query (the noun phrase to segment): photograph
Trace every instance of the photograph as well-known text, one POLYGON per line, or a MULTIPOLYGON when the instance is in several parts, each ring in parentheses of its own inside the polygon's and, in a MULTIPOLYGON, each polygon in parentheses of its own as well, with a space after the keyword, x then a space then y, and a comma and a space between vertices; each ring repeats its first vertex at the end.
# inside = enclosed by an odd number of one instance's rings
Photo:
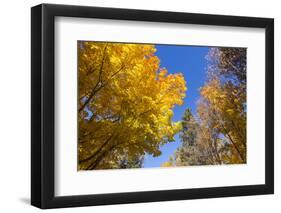
MULTIPOLYGON (((170 201, 274 194, 274 18, 264 17, 249 10, 244 14, 227 11, 223 14, 209 11, 214 3, 201 5, 207 9, 200 14, 197 7, 193 12, 189 6, 181 11, 169 7, 163 11, 159 6, 146 8, 114 7, 91 5, 38 4, 31 7, 31 80, 31 141, 31 160, 30 171, 31 182, 30 204, 42 209, 170 201)), ((257 202, 250 202, 244 197, 240 200, 247 204, 249 212, 257 202)), ((207 207, 204 211, 209 211, 210 205, 199 205, 207 207)), ((232 204, 224 202, 226 209, 232 204)))
POLYGON ((79 40, 77 44, 77 70, 78 74, 77 121, 78 134, 77 155, 77 171, 92 170, 141 168, 152 168, 202 166, 213 166, 247 164, 247 47, 228 47, 164 44, 130 43, 103 41, 87 41, 79 40))

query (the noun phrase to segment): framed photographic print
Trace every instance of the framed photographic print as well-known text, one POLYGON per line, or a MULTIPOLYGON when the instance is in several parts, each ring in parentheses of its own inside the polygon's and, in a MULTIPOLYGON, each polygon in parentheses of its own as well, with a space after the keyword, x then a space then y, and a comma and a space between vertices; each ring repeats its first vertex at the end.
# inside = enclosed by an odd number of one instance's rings
POLYGON ((31 200, 32 205, 42 208, 52 208, 190 199, 267 194, 272 194, 274 190, 274 25, 273 19, 169 12, 42 4, 31 8, 32 80, 31 200))

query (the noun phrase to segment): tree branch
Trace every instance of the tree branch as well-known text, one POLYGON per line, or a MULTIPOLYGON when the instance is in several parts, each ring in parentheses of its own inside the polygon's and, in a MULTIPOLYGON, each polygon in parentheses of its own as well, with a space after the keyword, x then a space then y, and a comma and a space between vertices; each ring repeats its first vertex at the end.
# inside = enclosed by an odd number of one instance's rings
POLYGON ((79 159, 79 164, 82 163, 86 162, 94 158, 96 155, 98 153, 106 146, 111 139, 112 139, 113 135, 111 135, 100 147, 98 150, 91 155, 84 159, 80 160, 79 159))
POLYGON ((84 111, 84 109, 92 99, 97 92, 103 87, 104 87, 104 85, 101 78, 102 78, 102 74, 104 63, 105 63, 106 55, 107 43, 106 45, 103 52, 103 57, 101 66, 99 72, 99 76, 98 80, 91 93, 89 97, 88 98, 79 109, 79 114, 83 109, 84 111))

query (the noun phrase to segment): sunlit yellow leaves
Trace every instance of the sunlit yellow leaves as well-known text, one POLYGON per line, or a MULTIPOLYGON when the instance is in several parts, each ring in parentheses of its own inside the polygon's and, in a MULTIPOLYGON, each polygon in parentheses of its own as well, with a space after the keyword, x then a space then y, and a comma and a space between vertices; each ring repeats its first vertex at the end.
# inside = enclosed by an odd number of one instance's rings
POLYGON ((161 154, 159 147, 169 141, 172 141, 174 136, 181 128, 180 124, 172 122, 173 112, 172 110, 175 105, 181 105, 185 96, 186 88, 185 80, 182 74, 168 74, 167 70, 159 67, 160 62, 158 57, 153 54, 157 51, 153 45, 126 44, 116 43, 88 42, 78 42, 79 98, 79 169, 118 168, 121 159, 135 159, 147 153, 157 156, 161 154))
POLYGON ((240 161, 244 162, 246 157, 245 149, 246 145, 246 113, 244 110, 245 94, 236 92, 239 90, 239 86, 235 86, 232 82, 229 82, 224 85, 222 85, 218 78, 210 80, 201 90, 201 94, 204 99, 209 103, 209 107, 213 115, 216 119, 218 124, 216 125, 220 130, 228 138, 235 148, 234 152, 235 158, 233 156, 231 162, 238 162, 239 157, 240 157, 240 161), (236 157, 238 152, 241 156, 236 157))
POLYGON ((161 166, 162 167, 172 167, 173 165, 171 162, 167 161, 168 162, 164 162, 161 166))

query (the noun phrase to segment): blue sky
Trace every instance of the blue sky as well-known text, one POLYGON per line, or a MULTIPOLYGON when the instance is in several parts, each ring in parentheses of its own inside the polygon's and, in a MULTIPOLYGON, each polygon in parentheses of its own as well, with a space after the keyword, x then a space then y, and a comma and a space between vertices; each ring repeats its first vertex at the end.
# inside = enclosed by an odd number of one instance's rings
MULTIPOLYGON (((186 108, 190 108, 194 114, 196 111, 196 102, 199 97, 199 88, 204 85, 207 62, 205 57, 209 50, 209 47, 191 46, 186 46, 164 45, 156 45, 157 50, 156 54, 160 60, 160 67, 166 67, 169 73, 176 73, 180 72, 184 74, 185 81, 187 82, 187 88, 186 96, 184 100, 184 104, 180 106, 176 106, 173 111, 174 111, 174 115, 173 120, 178 122, 182 117, 186 108)), ((146 156, 144 162, 144 168, 157 167, 161 166, 161 164, 169 159, 169 156, 171 156, 180 144, 180 140, 178 134, 175 137, 176 142, 169 143, 161 147, 162 154, 158 157, 154 157, 149 155, 146 156)))

